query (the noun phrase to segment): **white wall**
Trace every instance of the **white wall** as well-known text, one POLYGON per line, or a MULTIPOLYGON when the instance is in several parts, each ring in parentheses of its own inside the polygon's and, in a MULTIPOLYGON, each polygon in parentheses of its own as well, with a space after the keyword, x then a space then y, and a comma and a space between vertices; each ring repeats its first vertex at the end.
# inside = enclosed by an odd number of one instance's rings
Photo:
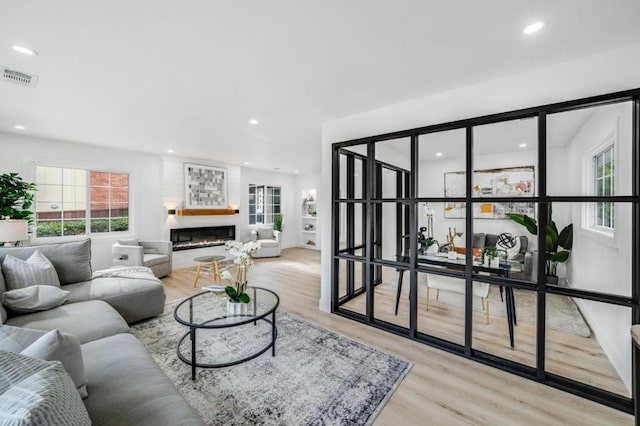
MULTIPOLYGON (((570 286, 587 290, 631 296, 631 260, 632 236, 630 230, 632 221, 630 208, 624 208, 620 203, 615 207, 615 238, 606 237, 589 230, 589 224, 583 220, 583 205, 573 203, 568 213, 569 219, 574 225, 574 242, 571 257, 567 263, 566 278, 570 286)), ((589 152, 603 144, 610 132, 616 132, 618 136, 616 145, 615 182, 616 194, 630 194, 632 178, 631 162, 632 140, 632 111, 628 103, 598 109, 580 129, 567 148, 568 157, 576 160, 568 163, 566 180, 571 194, 582 194, 585 174, 584 167, 591 167, 589 152)), ((631 387, 631 340, 629 336, 629 325, 631 321, 631 309, 601 303, 582 301, 576 300, 600 344, 630 391, 631 387)))
MULTIPOLYGON (((331 144, 356 138, 495 113, 617 91, 640 87, 640 43, 595 55, 469 86, 324 123, 322 135, 322 193, 331 194, 331 144)), ((322 283, 320 309, 330 311, 331 280, 331 265, 330 234, 325 231, 322 235, 322 283)), ((320 222, 323 229, 331 229, 331 201, 326 197, 319 207, 320 222)))
MULTIPOLYGON (((159 238, 163 217, 161 199, 161 160, 159 156, 42 138, 25 136, 6 133, 0 133, 0 173, 17 172, 28 181, 35 181, 35 164, 70 167, 129 173, 130 177, 130 196, 132 208, 130 212, 130 230, 126 233, 108 236, 96 234, 92 235, 92 268, 103 269, 111 266, 111 246, 117 239, 135 235, 140 238, 155 239, 159 238)), ((47 238, 46 242, 55 241, 47 238)))

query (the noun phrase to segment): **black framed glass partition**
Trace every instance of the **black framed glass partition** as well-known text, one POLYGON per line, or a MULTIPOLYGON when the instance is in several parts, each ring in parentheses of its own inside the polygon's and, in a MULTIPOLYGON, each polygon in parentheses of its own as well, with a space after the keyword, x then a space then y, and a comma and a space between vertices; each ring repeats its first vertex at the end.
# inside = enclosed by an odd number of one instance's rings
POLYGON ((640 322, 638 299, 639 231, 639 89, 368 137, 333 144, 332 221, 332 312, 552 386, 631 413, 638 390, 633 378, 633 354, 629 327, 640 322))

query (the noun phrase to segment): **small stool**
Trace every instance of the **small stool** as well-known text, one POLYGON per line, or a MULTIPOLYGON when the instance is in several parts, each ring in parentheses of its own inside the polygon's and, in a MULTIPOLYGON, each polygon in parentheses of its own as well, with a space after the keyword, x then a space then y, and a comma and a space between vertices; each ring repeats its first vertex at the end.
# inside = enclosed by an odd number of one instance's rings
POLYGON ((213 275, 214 281, 219 284, 220 282, 220 275, 218 265, 218 261, 222 261, 226 258, 223 256, 201 256, 193 259, 193 261, 198 263, 196 271, 196 274, 193 286, 195 288, 197 284, 201 271, 204 267, 206 270, 209 264, 213 275))

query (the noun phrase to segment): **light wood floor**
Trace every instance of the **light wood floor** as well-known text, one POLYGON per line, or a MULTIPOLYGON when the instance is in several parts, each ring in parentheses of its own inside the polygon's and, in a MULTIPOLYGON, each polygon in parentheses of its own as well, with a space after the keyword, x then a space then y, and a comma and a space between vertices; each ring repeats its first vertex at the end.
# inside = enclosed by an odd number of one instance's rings
MULTIPOLYGON (((280 309, 290 312, 336 332, 414 363, 413 367, 377 418, 375 425, 406 425, 429 424, 465 425, 472 424, 503 425, 541 424, 574 425, 606 425, 633 424, 633 417, 587 400, 409 340, 335 315, 319 311, 318 302, 320 295, 320 255, 317 251, 302 249, 286 249, 278 259, 257 259, 249 275, 250 283, 270 288, 280 295, 280 309)), ((163 280, 169 301, 200 292, 192 287, 194 276, 193 270, 179 270, 163 280)), ((585 360, 571 358, 579 351, 585 350, 581 344, 564 357, 565 368, 581 367, 591 355, 585 355, 585 360)), ((531 349, 524 342, 510 358, 527 363, 531 349)), ((494 354, 505 335, 501 330, 488 333, 486 339, 491 342, 494 354)), ((526 341, 531 331, 520 325, 516 339, 526 341)), ((434 306, 426 315, 456 314, 434 306)), ((212 282, 210 276, 204 275, 198 285, 205 285, 212 282)), ((380 287, 379 291, 394 294, 395 289, 380 287)), ((492 317, 491 324, 500 327, 500 320, 492 317)), ((480 313, 474 325, 482 323, 483 317, 480 313)))

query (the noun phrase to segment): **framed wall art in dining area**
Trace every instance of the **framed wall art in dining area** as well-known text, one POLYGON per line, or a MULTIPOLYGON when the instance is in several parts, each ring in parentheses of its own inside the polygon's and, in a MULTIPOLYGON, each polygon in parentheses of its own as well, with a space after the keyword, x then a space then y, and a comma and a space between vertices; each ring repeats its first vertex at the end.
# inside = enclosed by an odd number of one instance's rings
POLYGON ((224 209, 228 209, 227 176, 227 170, 223 168, 188 163, 184 163, 185 181, 185 209, 204 208, 213 209, 217 208, 224 209))

